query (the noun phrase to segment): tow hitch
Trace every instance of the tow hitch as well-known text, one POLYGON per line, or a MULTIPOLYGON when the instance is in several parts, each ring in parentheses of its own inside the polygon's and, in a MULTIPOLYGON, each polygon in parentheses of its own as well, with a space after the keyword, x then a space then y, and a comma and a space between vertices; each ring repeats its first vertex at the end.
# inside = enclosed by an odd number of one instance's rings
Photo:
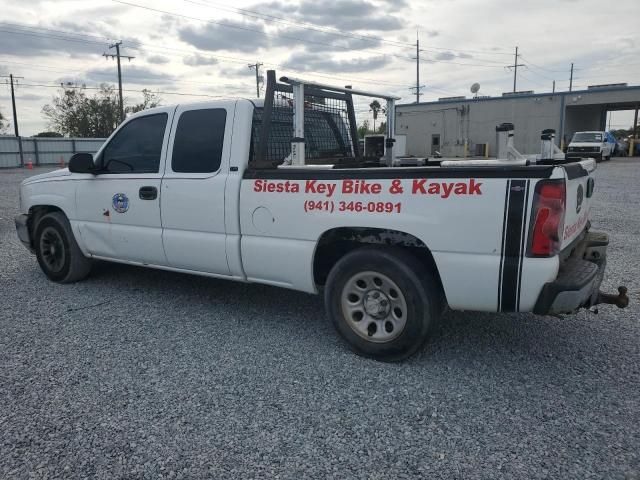
POLYGON ((629 303, 629 299, 627 295, 628 289, 624 286, 618 286, 618 294, 609 294, 599 291, 596 303, 594 304, 600 304, 602 303, 615 305, 619 308, 626 308, 629 303))

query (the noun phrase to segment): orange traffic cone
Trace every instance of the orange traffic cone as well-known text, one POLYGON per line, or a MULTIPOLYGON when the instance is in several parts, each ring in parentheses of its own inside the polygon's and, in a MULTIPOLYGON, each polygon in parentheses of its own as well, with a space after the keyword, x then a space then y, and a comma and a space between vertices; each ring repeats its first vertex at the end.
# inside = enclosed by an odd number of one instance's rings
POLYGON ((65 164, 63 156, 61 156, 60 159, 59 163, 60 167, 61 168, 65 168, 65 164))
POLYGON ((26 168, 30 170, 34 169, 33 168, 33 164, 31 160, 28 160, 26 163, 26 168))

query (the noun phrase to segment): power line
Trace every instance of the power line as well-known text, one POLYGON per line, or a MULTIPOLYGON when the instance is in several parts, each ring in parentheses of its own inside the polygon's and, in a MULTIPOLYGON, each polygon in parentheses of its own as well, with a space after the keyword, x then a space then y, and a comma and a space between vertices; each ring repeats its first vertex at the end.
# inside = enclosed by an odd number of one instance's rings
MULTIPOLYGON (((350 51, 354 49, 348 47, 296 37, 286 35, 272 34, 244 26, 234 25, 228 23, 194 17, 169 11, 132 3, 122 0, 110 0, 116 3, 155 12, 180 18, 188 19, 221 26, 227 28, 252 32, 267 37, 277 37, 312 44, 332 47, 350 51)), ((362 51, 368 51, 382 55, 391 56, 403 59, 411 59, 411 57, 380 51, 368 49, 362 51)))
POLYGON ((67 30, 53 29, 51 28, 33 25, 16 23, 6 22, 2 21, 4 22, 0 22, 0 26, 6 25, 10 28, 19 29, 32 29, 42 30, 47 32, 60 33, 69 36, 86 37, 80 40, 85 40, 88 38, 93 38, 101 41, 99 43, 111 42, 114 38, 109 37, 84 33, 80 33, 72 32, 67 30))
MULTIPOLYGON (((400 83, 386 82, 381 80, 364 78, 362 79, 356 79, 352 77, 346 77, 335 75, 324 74, 317 72, 305 70, 300 70, 287 66, 270 63, 264 63, 272 67, 305 74, 337 80, 342 80, 357 83, 363 83, 383 85, 394 87, 406 88, 408 84, 400 83)), ((38 67, 43 67, 48 71, 68 74, 70 70, 57 68, 49 65, 26 63, 2 60, 5 63, 26 66, 32 69, 41 69, 38 67)), ((200 82, 177 79, 172 78, 167 82, 181 84, 210 85, 210 82, 200 82)), ((148 77, 132 74, 128 74, 127 78, 142 80, 147 79, 152 80, 148 77)), ((102 72, 91 72, 91 75, 103 76, 111 78, 113 75, 102 72)), ((243 59, 242 62, 246 62, 249 60, 243 59)), ((136 49, 144 52, 144 49, 136 49)))
POLYGON ((396 46, 409 47, 414 46, 411 43, 391 40, 377 36, 356 34, 342 30, 330 27, 317 26, 308 22, 298 22, 274 15, 258 12, 251 10, 225 6, 217 4, 215 6, 211 4, 216 2, 200 2, 193 0, 183 0, 185 2, 214 9, 219 9, 228 11, 252 18, 299 27, 305 29, 333 35, 375 42, 381 42, 391 44, 396 46))
MULTIPOLYGON (((290 36, 286 35, 272 34, 251 28, 237 25, 232 25, 227 23, 204 19, 199 18, 159 9, 129 2, 122 0, 110 0, 113 2, 163 14, 217 25, 229 28, 252 32, 267 37, 276 37, 308 43, 342 49, 348 51, 355 50, 349 47, 290 36)), ((405 60, 413 60, 413 58, 408 56, 376 50, 368 49, 361 49, 359 50, 379 54, 377 55, 388 56, 405 60)), ((467 66, 477 66, 503 68, 503 65, 492 65, 465 63, 436 60, 430 59, 431 62, 438 63, 457 64, 467 66)))
MULTIPOLYGON (((208 7, 206 8, 220 9, 228 11, 252 18, 264 20, 267 19, 274 22, 300 27, 306 29, 335 35, 364 40, 386 43, 397 46, 406 47, 414 47, 413 43, 391 40, 383 37, 372 35, 356 34, 332 27, 320 26, 306 22, 291 20, 278 16, 241 8, 230 7, 221 5, 216 2, 200 2, 193 0, 182 0, 188 3, 208 7)), ((511 55, 510 53, 494 51, 478 50, 456 49, 448 47, 428 47, 423 50, 438 51, 454 51, 466 53, 480 53, 492 55, 511 55)))
MULTIPOLYGON (((33 87, 52 88, 77 89, 96 90, 100 90, 103 88, 99 86, 73 85, 66 85, 62 86, 58 85, 41 84, 31 83, 21 83, 20 87, 33 87)), ((153 93, 167 95, 201 97, 218 98, 229 98, 225 95, 217 95, 201 94, 178 92, 171 92, 167 91, 153 90, 153 93)), ((123 92, 140 93, 144 93, 146 90, 130 89, 123 89, 123 92)), ((116 85, 107 85, 111 87, 116 85)))
MULTIPOLYGON (((46 34, 37 30, 43 27, 29 26, 20 27, 22 31, 0 30, 12 34, 29 35, 42 38, 54 38, 59 40, 103 46, 104 42, 89 40, 78 38, 79 34, 62 30, 44 29, 46 31, 52 31, 64 34, 74 35, 76 37, 70 38, 59 35, 46 34), (25 29, 32 29, 37 31, 25 31, 25 29)), ((186 50, 163 46, 158 46, 163 50, 153 49, 154 44, 147 44, 136 41, 132 41, 127 48, 139 50, 147 50, 166 53, 165 50, 168 50, 192 54, 200 52, 202 50, 186 50)), ((428 59, 428 63, 438 63, 474 67, 483 67, 504 68, 501 64, 496 65, 456 62, 448 60, 442 60, 428 59)), ((211 54, 207 52, 206 55, 213 58, 219 58, 236 63, 246 63, 247 60, 236 57, 217 54, 211 54)), ((413 60, 413 57, 407 57, 386 52, 367 50, 385 56, 389 56, 399 58, 405 60, 413 60)), ((168 12, 166 14, 207 22, 212 21, 203 20, 193 17, 188 17, 168 12)), ((345 47, 319 42, 320 44, 328 46, 342 48, 350 51, 349 47, 345 47)), ((164 11, 150 8, 150 7, 138 6, 141 8, 163 13, 164 11)), ((252 29, 246 29, 259 34, 268 35, 264 32, 257 31, 252 29)), ((103 38, 108 39, 108 37, 102 37, 90 36, 93 38, 103 38)), ((118 0, 111 0, 115 2, 127 4, 118 0)), ((308 70, 296 70, 306 73, 308 70)), ((237 28, 234 26, 228 26, 231 28, 237 28)), ((378 83, 376 81, 369 83, 378 83)), ((329 78, 333 78, 332 74, 329 78)))

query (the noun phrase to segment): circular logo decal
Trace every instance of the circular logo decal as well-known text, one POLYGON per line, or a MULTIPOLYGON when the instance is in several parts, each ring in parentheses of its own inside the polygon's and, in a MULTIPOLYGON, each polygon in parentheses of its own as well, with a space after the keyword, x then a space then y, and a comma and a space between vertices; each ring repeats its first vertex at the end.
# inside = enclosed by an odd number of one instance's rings
POLYGON ((578 187, 577 191, 576 212, 576 214, 580 212, 583 201, 584 194, 582 185, 580 184, 578 187))
POLYGON ((124 193, 118 193, 113 196, 112 200, 112 204, 115 211, 119 213, 125 213, 129 208, 129 199, 124 193))

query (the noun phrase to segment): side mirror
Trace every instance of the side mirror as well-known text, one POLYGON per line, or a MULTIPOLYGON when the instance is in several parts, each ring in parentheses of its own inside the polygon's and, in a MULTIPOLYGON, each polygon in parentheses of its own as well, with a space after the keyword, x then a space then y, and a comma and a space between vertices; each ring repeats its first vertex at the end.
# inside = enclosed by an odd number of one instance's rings
POLYGON ((95 167, 93 160, 93 156, 88 153, 76 153, 70 159, 68 167, 70 172, 75 173, 94 173, 95 167))

